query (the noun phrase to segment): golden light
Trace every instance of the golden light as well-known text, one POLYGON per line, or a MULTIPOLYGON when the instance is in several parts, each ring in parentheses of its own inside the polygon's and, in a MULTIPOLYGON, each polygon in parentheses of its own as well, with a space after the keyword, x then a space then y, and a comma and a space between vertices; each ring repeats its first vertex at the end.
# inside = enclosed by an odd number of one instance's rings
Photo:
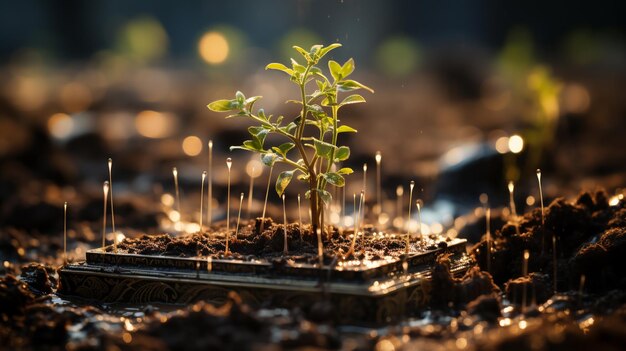
POLYGON ((200 154, 202 150, 203 146, 203 144, 200 138, 196 136, 188 136, 183 140, 182 145, 183 150, 186 155, 191 156, 196 156, 200 154))
POLYGON ((259 160, 255 158, 247 162, 246 167, 246 172, 249 177, 255 178, 259 177, 262 173, 263 169, 263 164, 259 160))
POLYGON ((504 136, 497 138, 495 145, 496 151, 501 154, 506 154, 509 150, 509 137, 504 136))
POLYGON ((529 195, 526 199, 526 204, 529 206, 531 206, 535 204, 536 200, 534 197, 535 196, 529 195))
POLYGON ((509 138, 508 143, 508 147, 511 152, 516 154, 521 152, 522 151, 524 146, 524 142, 521 136, 517 135, 514 135, 509 138))
POLYGON ((226 38, 222 33, 216 31, 212 31, 204 34, 199 41, 198 48, 199 53, 203 60, 210 64, 214 65, 223 63, 228 57, 230 49, 229 44, 226 38))
POLYGON ((163 113, 150 110, 146 110, 140 112, 135 119, 135 126, 139 134, 145 137, 154 138, 163 138, 168 136, 173 132, 175 122, 173 116, 163 113))
POLYGON ((172 207, 174 204, 174 197, 170 194, 166 193, 161 196, 161 203, 166 206, 168 207, 172 207))
POLYGON ((68 115, 64 113, 56 113, 49 118, 47 124, 48 129, 50 134, 54 137, 60 139, 66 138, 71 135, 74 125, 72 118, 68 115))

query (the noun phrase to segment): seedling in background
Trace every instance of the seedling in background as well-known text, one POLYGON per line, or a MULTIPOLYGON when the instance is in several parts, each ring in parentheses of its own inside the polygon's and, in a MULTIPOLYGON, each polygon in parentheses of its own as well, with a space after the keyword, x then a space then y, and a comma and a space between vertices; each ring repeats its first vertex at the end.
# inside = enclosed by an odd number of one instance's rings
POLYGON ((176 204, 177 211, 179 215, 179 221, 182 216, 180 204, 180 197, 178 181, 178 172, 176 167, 173 167, 172 172, 173 175, 175 188, 176 204))
POLYGON ((235 237, 235 241, 237 241, 240 224, 241 212, 244 195, 243 191, 240 195, 240 201, 238 215, 236 228, 235 237))
POLYGON ((111 209, 112 229, 114 234, 116 234, 115 219, 114 213, 113 198, 113 192, 112 171, 112 162, 113 162, 111 158, 109 158, 108 161, 109 184, 110 190, 110 197, 111 209))
POLYGON ((63 242, 64 252, 64 264, 68 265, 67 264, 68 260, 67 249, 67 202, 64 202, 64 217, 63 226, 64 238, 63 242))
POLYGON ((207 171, 203 171, 201 179, 201 193, 200 198, 201 196, 200 203, 200 233, 204 232, 203 231, 203 208, 204 190, 204 186, 207 175, 207 171))
POLYGON ((104 180, 103 187, 104 204, 103 209, 103 216, 102 237, 102 246, 104 249, 105 245, 106 232, 107 214, 107 198, 109 191, 109 182, 104 180))
POLYGON ((213 145, 213 141, 209 139, 208 146, 209 159, 208 164, 208 186, 207 209, 207 219, 209 228, 212 224, 212 177, 212 163, 213 145))
POLYGON ((342 65, 332 60, 328 60, 329 79, 317 65, 328 52, 342 45, 336 43, 328 46, 314 45, 308 51, 298 46, 293 47, 305 60, 301 63, 292 58, 291 68, 279 63, 271 63, 265 68, 283 72, 289 76, 290 81, 297 85, 300 93, 300 99, 287 101, 301 106, 300 113, 294 118, 275 117, 267 114, 263 109, 253 109, 260 96, 246 98, 243 93, 237 92, 233 100, 219 100, 209 103, 208 107, 211 111, 232 113, 227 117, 246 117, 259 124, 247 128, 253 139, 244 141, 243 145, 230 147, 260 153, 264 164, 271 167, 277 162, 286 164, 293 169, 281 172, 276 181, 276 191, 281 197, 297 171, 297 179, 308 183, 309 189, 305 195, 310 199, 312 229, 315 233, 320 226, 323 203, 331 203, 331 194, 326 189, 327 184, 342 188, 345 183, 344 176, 354 172, 349 168, 342 168, 335 172, 331 171, 332 166, 349 158, 350 148, 338 145, 338 134, 357 132, 354 128, 339 124, 339 109, 345 105, 366 102, 362 95, 352 94, 339 101, 339 93, 348 92, 363 89, 373 92, 369 87, 348 78, 355 69, 354 59, 350 59, 342 65), (286 139, 286 143, 269 147, 265 146, 265 139, 270 134, 278 134, 286 139), (317 128, 317 134, 305 134, 306 126, 317 128), (297 150, 298 156, 290 155, 291 150, 297 150), (311 89, 311 83, 315 83, 315 88, 311 89))
POLYGON ((225 254, 228 255, 229 253, 229 240, 230 230, 229 232, 230 224, 230 195, 231 175, 232 159, 227 157, 226 162, 226 163, 228 170, 227 193, 227 204, 226 213, 227 217, 226 224, 226 237, 225 254))

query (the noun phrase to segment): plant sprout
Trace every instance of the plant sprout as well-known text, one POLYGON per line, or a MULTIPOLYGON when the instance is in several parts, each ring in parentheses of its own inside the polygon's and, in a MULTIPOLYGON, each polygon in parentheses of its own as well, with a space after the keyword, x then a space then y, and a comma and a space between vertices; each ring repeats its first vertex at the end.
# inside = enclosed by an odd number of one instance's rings
POLYGON ((297 171, 297 179, 308 183, 309 188, 305 195, 310 201, 310 205, 313 233, 320 227, 322 207, 324 203, 330 203, 332 196, 326 189, 328 184, 342 188, 345 184, 344 176, 354 172, 349 168, 340 168, 335 172, 331 170, 332 166, 349 158, 351 150, 346 146, 338 145, 338 134, 357 132, 354 128, 339 123, 339 110, 346 105, 366 102, 360 94, 352 94, 340 100, 339 93, 350 92, 361 89, 373 92, 370 88, 354 80, 346 79, 353 73, 355 66, 354 60, 350 59, 342 65, 332 59, 327 62, 330 78, 317 66, 325 55, 332 50, 338 48, 342 44, 336 43, 328 46, 314 45, 308 51, 298 46, 293 46, 305 61, 301 63, 291 58, 291 68, 279 63, 269 63, 266 69, 278 70, 288 75, 290 80, 299 88, 300 100, 287 100, 301 106, 300 114, 292 118, 276 117, 268 114, 262 109, 254 109, 254 105, 262 97, 256 96, 246 98, 242 92, 237 92, 234 99, 217 100, 207 106, 211 111, 232 113, 227 117, 246 117, 258 124, 247 128, 252 138, 243 142, 242 146, 232 146, 231 149, 241 149, 259 153, 264 164, 271 167, 277 162, 287 164, 291 169, 280 173, 276 182, 276 191, 281 197, 297 171), (283 137, 286 142, 276 146, 267 147, 264 142, 269 134, 277 134, 283 137), (297 156, 294 156, 293 150, 297 150, 297 156))

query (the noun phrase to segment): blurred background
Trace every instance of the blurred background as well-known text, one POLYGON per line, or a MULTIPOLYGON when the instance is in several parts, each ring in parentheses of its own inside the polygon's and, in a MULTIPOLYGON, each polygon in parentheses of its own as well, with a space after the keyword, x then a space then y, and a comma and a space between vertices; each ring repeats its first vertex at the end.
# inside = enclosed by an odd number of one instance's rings
MULTIPOLYGON (((69 1, 24 0, 0 3, 0 217, 4 225, 39 231, 59 231, 63 201, 71 202, 73 220, 87 222, 80 235, 96 227, 102 212, 102 182, 108 178, 106 158, 114 159, 113 175, 119 225, 143 230, 166 227, 160 216, 173 205, 172 167, 178 167, 184 213, 190 221, 197 221, 201 173, 208 168, 208 139, 214 140, 214 209, 225 203, 226 157, 233 157, 233 199, 248 189, 254 176, 253 214, 261 205, 268 176, 255 155, 227 149, 245 140, 247 120, 226 119, 205 107, 211 100, 233 97, 236 90, 264 97, 257 105, 269 112, 293 118, 298 112, 283 101, 298 96, 296 87, 277 72, 263 70, 268 62, 286 62, 297 54, 290 46, 343 43, 330 57, 341 62, 353 57, 356 62, 355 78, 376 90, 375 94, 364 93, 367 103, 343 108, 342 121, 358 129, 360 133, 340 138, 353 152, 348 164, 358 171, 347 180, 347 200, 362 189, 362 164, 369 163, 368 189, 375 189, 374 152, 381 151, 384 211, 397 216, 397 196, 407 197, 409 180, 417 181, 416 196, 426 201, 426 221, 436 233, 456 224, 453 220, 480 205, 479 196, 485 192, 492 207, 508 203, 507 181, 515 180, 518 209, 537 206, 536 168, 542 167, 546 197, 573 194, 583 188, 602 186, 619 193, 626 175, 626 98, 626 47, 623 10, 617 1, 409 1, 337 0, 139 1, 115 0, 69 1)), ((287 192, 292 201, 305 189, 295 183, 287 192)), ((272 192, 269 200, 278 205, 278 197, 272 192)))

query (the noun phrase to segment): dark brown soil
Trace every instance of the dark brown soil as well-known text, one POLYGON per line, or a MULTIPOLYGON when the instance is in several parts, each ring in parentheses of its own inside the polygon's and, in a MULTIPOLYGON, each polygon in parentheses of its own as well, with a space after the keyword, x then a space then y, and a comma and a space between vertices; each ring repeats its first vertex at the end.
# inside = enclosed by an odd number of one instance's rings
MULTIPOLYGON (((569 202, 562 198, 555 199, 545 210, 545 227, 541 223, 541 212, 538 208, 526 214, 518 220, 520 234, 518 235, 513 220, 496 231, 492 243, 490 271, 498 285, 521 276, 523 253, 527 249, 530 254, 528 265, 530 272, 538 272, 549 275, 549 280, 553 279, 553 236, 556 242, 557 290, 578 289, 581 275, 586 275, 586 288, 595 291, 626 287, 626 254, 626 228, 620 225, 626 223, 626 209, 623 200, 616 206, 609 206, 605 191, 582 192, 574 202, 569 202)), ((471 249, 473 255, 482 269, 487 271, 487 243, 485 238, 471 249)))
POLYGON ((454 307, 459 308, 482 295, 490 295, 494 293, 499 293, 500 289, 494 283, 490 274, 486 272, 482 272, 476 267, 471 268, 462 278, 454 278, 450 271, 450 261, 447 254, 439 256, 433 268, 433 272, 431 296, 431 304, 435 307, 454 307))
MULTIPOLYGON (((287 224, 288 254, 284 256, 284 225, 273 223, 271 219, 266 218, 263 232, 259 233, 261 218, 242 226, 236 240, 232 229, 229 244, 229 254, 225 255, 225 227, 222 226, 210 233, 198 233, 177 237, 166 234, 158 235, 144 235, 134 239, 124 239, 118 246, 118 252, 132 254, 159 255, 181 257, 205 257, 210 256, 216 258, 250 260, 282 258, 299 262, 318 263, 317 234, 311 232, 309 225, 304 225, 301 232, 298 224, 287 224)), ((406 253, 406 244, 403 237, 393 235, 373 236, 374 228, 366 227, 366 235, 357 237, 354 253, 349 255, 353 232, 350 230, 340 234, 337 228, 333 228, 331 233, 322 235, 324 258, 325 263, 333 261, 338 256, 348 259, 368 260, 373 261, 400 257, 406 253)), ((411 253, 433 250, 447 246, 446 239, 438 237, 420 239, 411 241, 411 253)), ((106 251, 112 252, 113 248, 109 246, 106 251)))
POLYGON ((298 348, 321 349, 337 349, 341 344, 339 337, 334 328, 321 328, 302 319, 302 316, 292 316, 270 321, 270 318, 259 316, 246 305, 242 304, 238 295, 231 292, 227 302, 222 307, 217 307, 201 302, 191 306, 182 312, 170 318, 157 314, 152 318, 140 329, 130 335, 131 342, 124 342, 121 337, 109 338, 108 342, 125 350, 172 350, 176 349, 193 350, 250 350, 265 349, 273 344, 287 349, 298 348), (282 336, 278 340, 273 333, 282 329, 282 336))

